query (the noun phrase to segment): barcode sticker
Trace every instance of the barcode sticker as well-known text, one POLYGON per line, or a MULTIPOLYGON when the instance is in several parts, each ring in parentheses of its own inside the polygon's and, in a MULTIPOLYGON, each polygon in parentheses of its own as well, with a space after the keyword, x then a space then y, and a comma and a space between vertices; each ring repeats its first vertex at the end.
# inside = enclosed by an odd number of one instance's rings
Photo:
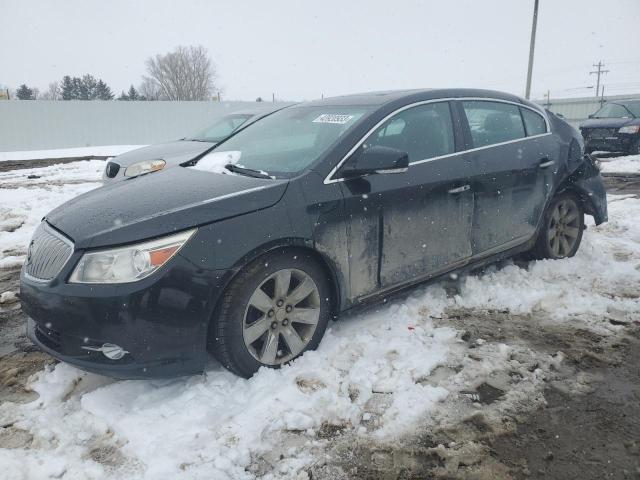
POLYGON ((353 118, 353 115, 335 114, 322 114, 312 121, 315 123, 322 123, 341 124, 345 124, 353 118))

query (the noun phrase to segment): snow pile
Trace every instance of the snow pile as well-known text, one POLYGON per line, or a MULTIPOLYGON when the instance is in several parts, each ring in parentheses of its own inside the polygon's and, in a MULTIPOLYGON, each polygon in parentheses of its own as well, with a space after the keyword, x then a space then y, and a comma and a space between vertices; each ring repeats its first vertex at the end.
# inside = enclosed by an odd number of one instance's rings
POLYGON ((97 160, 56 165, 40 168, 0 172, 0 268, 21 265, 33 232, 45 214, 54 208, 82 193, 100 186, 99 181, 105 162, 97 160))
POLYGON ((558 261, 547 260, 530 263, 526 269, 513 265, 491 270, 483 276, 468 276, 462 286, 461 295, 456 298, 456 304, 463 307, 477 309, 506 309, 513 313, 522 314, 543 311, 552 321, 565 321, 579 317, 579 323, 587 322, 594 328, 613 329, 605 317, 613 309, 637 315, 640 310, 640 224, 640 200, 625 196, 609 196, 609 222, 595 227, 590 217, 586 217, 588 228, 584 234, 580 249, 574 258, 558 261))
MULTIPOLYGON (((450 347, 460 342, 455 331, 447 327, 434 328, 431 321, 418 313, 424 300, 413 299, 404 305, 394 304, 372 314, 349 318, 328 332, 318 351, 309 353, 281 370, 263 369, 250 380, 240 379, 215 364, 203 375, 169 381, 112 381, 62 364, 40 374, 31 387, 40 394, 39 400, 24 406, 10 405, 0 413, 0 423, 10 422, 34 435, 32 450, 0 450, 0 462, 12 471, 25 471, 25 478, 42 478, 64 474, 70 478, 85 478, 89 471, 95 478, 109 478, 109 470, 90 458, 95 449, 119 450, 119 463, 126 466, 127 478, 253 478, 246 470, 254 457, 278 447, 280 434, 297 431, 304 443, 312 444, 323 425, 356 426, 360 424, 367 402, 376 390, 392 394, 393 402, 384 417, 383 427, 375 433, 383 437, 403 432, 449 394, 445 389, 415 383, 446 360, 450 347)), ((289 461, 297 464, 295 453, 289 461)))
POLYGON ((0 161, 18 161, 48 159, 57 159, 96 156, 112 157, 138 148, 144 147, 146 145, 113 145, 109 146, 78 147, 74 148, 46 150, 0 152, 0 161))
POLYGON ((628 156, 605 158, 601 158, 601 171, 604 173, 640 173, 640 155, 628 155, 628 156))
POLYGON ((237 164, 241 156, 241 151, 212 151, 200 159, 191 169, 206 171, 216 173, 229 173, 229 171, 223 167, 228 164, 237 164))

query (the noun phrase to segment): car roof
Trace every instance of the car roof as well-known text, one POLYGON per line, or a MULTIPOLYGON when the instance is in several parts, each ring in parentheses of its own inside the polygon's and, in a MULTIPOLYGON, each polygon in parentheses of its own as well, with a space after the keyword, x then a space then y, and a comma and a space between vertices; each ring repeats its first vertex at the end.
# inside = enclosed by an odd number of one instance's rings
POLYGON ((298 105, 311 106, 348 105, 383 105, 390 102, 406 100, 409 103, 414 101, 418 101, 445 98, 490 98, 518 103, 533 106, 537 109, 541 110, 541 107, 512 94, 493 90, 462 88, 434 88, 432 89, 413 89, 370 92, 325 98, 325 99, 306 102, 298 105))

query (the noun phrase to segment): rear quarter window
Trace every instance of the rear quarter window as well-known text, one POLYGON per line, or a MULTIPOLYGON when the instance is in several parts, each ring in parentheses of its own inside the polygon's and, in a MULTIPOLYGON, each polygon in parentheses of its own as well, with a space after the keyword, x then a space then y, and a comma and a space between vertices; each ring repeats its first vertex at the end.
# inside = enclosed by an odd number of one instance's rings
POLYGON ((546 123, 544 119, 541 115, 534 112, 526 108, 520 108, 525 126, 527 136, 531 136, 543 134, 547 132, 546 123))

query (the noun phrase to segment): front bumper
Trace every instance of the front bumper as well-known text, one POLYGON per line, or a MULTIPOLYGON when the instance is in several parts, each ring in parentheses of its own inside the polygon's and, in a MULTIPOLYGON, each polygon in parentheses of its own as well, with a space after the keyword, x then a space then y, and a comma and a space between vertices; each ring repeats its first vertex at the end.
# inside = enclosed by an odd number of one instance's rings
POLYGON ((618 134, 618 135, 605 138, 591 138, 587 136, 585 140, 585 148, 592 151, 621 152, 628 152, 633 145, 635 137, 634 135, 622 134, 618 134))
POLYGON ((99 285, 71 284, 61 281, 41 283, 21 275, 21 300, 23 309, 29 317, 27 328, 28 337, 43 350, 58 359, 74 365, 82 369, 116 378, 131 378, 171 377, 202 372, 207 362, 207 330, 216 301, 230 272, 224 271, 210 271, 197 268, 178 254, 165 269, 139 282, 116 285, 99 285), (118 345, 129 353, 117 360, 108 359, 101 351, 83 349, 82 347, 98 348, 107 343, 118 345))

